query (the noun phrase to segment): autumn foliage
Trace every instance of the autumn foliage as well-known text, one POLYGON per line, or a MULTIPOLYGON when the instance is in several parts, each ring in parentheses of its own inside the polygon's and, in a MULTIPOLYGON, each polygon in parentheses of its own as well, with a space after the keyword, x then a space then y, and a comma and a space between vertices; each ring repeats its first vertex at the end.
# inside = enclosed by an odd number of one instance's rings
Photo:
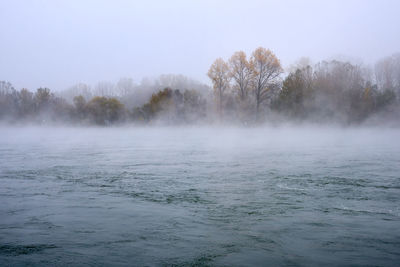
POLYGON ((130 123, 138 125, 157 124, 177 125, 184 124, 219 124, 230 123, 244 125, 252 125, 267 122, 279 122, 283 121, 352 124, 359 124, 370 120, 375 123, 390 121, 396 123, 400 114, 400 54, 382 59, 375 66, 374 71, 364 66, 336 60, 324 61, 314 64, 303 58, 285 72, 278 57, 269 49, 259 47, 253 51, 249 58, 243 50, 236 52, 226 60, 219 58, 212 63, 207 73, 213 88, 189 79, 181 75, 163 75, 153 83, 145 81, 143 87, 136 87, 131 79, 122 79, 115 85, 109 82, 99 82, 94 91, 86 84, 79 84, 68 91, 68 97, 63 97, 59 94, 55 94, 48 88, 42 87, 33 92, 26 89, 16 90, 10 82, 0 81, 0 121, 9 123, 62 124, 109 126, 130 123), (150 83, 152 90, 143 90, 150 83))

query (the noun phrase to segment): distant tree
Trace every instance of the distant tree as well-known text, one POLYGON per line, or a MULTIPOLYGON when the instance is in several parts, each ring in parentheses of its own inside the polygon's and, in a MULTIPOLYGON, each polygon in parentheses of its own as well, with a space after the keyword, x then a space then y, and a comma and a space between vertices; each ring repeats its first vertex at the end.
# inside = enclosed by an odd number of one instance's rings
POLYGON ((361 108, 361 102, 363 93, 366 87, 366 82, 363 76, 363 72, 361 66, 341 61, 334 60, 330 61, 325 61, 321 62, 315 66, 314 77, 314 85, 313 83, 315 93, 314 114, 319 116, 323 120, 329 119, 339 121, 343 123, 347 123, 354 120, 358 121, 360 117, 359 113, 361 108))
POLYGON ((193 123, 199 120, 203 120, 206 116, 206 101, 200 93, 195 90, 185 90, 183 94, 184 111, 185 121, 188 123, 193 123))
POLYGON ((40 111, 41 110, 46 109, 49 105, 51 99, 53 95, 51 93, 49 88, 38 88, 34 96, 36 109, 40 111))
POLYGON ((302 70, 298 69, 294 73, 290 73, 283 82, 282 88, 280 91, 278 101, 277 100, 278 109, 287 113, 293 117, 302 117, 305 111, 304 108, 304 102, 307 92, 307 85, 303 75, 302 70))
POLYGON ((141 108, 133 108, 132 116, 135 121, 148 122, 153 119, 157 116, 161 114, 165 114, 169 113, 173 106, 174 105, 173 100, 173 90, 169 88, 165 88, 165 89, 153 94, 152 95, 148 103, 144 104, 141 108))
POLYGON ((108 121, 113 122, 111 123, 118 121, 122 119, 124 119, 124 106, 118 99, 114 98, 109 98, 108 101, 107 109, 107 113, 108 121))
POLYGON ((148 116, 150 113, 150 109, 148 104, 146 104, 142 106, 144 107, 137 107, 133 108, 131 114, 130 112, 130 117, 134 122, 143 123, 150 121, 148 116))
POLYGON ((223 103, 224 97, 224 93, 229 87, 229 83, 230 79, 229 70, 228 64, 221 58, 217 58, 211 66, 208 72, 208 76, 211 80, 213 84, 214 92, 217 98, 218 104, 218 109, 220 118, 222 118, 223 103))
POLYGON ((262 47, 259 47, 254 51, 250 60, 250 64, 254 67, 254 92, 256 103, 256 119, 258 119, 260 104, 268 98, 268 94, 274 86, 275 87, 279 82, 279 78, 283 71, 280 62, 276 56, 269 50, 262 47))
POLYGON ((0 96, 4 95, 8 95, 14 93, 15 91, 15 89, 11 83, 6 81, 0 81, 0 96))
POLYGON ((234 83, 234 88, 238 91, 239 97, 241 101, 245 101, 248 95, 248 92, 250 88, 250 84, 253 74, 253 66, 247 61, 246 55, 243 51, 235 52, 229 60, 229 67, 230 75, 233 79, 234 83))
POLYGON ((108 124, 109 124, 108 118, 107 103, 108 102, 106 97, 104 97, 96 96, 89 101, 87 106, 89 115, 90 115, 92 120, 97 124, 103 125, 108 124))
POLYGON ((156 116, 161 117, 168 122, 177 122, 182 121, 183 117, 183 97, 182 93, 178 90, 173 90, 169 88, 165 88, 165 89, 157 93, 152 95, 149 103, 151 108, 151 112, 152 112, 151 116, 154 117, 156 116))
POLYGON ((72 103, 73 102, 73 98, 76 96, 82 95, 85 99, 90 99, 94 96, 91 88, 92 87, 87 84, 83 83, 79 83, 67 88, 67 89, 57 93, 57 95, 66 99, 67 101, 72 103))
POLYGON ((395 102, 396 98, 396 95, 394 91, 389 89, 379 92, 376 98, 376 109, 379 110, 390 105, 395 102))
POLYGON ((50 108, 48 110, 48 114, 46 114, 48 118, 52 120, 54 122, 61 122, 63 123, 70 122, 72 118, 74 110, 73 106, 67 102, 64 98, 54 96, 51 100, 50 104, 50 108))
POLYGON ((375 75, 377 84, 379 89, 384 90, 389 90, 393 91, 398 95, 400 95, 400 53, 393 55, 389 57, 386 57, 382 59, 375 64, 375 75))
POLYGON ((164 123, 193 123, 206 117, 206 101, 202 96, 202 95, 195 90, 185 90, 182 95, 181 90, 173 90, 170 88, 166 88, 153 94, 148 103, 147 103, 140 108, 134 108, 132 112, 132 120, 139 122, 148 122, 154 120, 164 123))
POLYGON ((8 117, 10 118, 15 116, 17 112, 18 104, 18 97, 17 92, 11 83, 9 82, 4 81, 0 81, 0 118, 3 117, 8 117))
POLYGON ((75 107, 76 108, 78 112, 84 112, 86 106, 86 102, 85 98, 81 95, 80 95, 73 97, 73 100, 75 107))
POLYGON ((80 120, 84 120, 82 119, 86 118, 87 112, 87 106, 86 99, 81 95, 73 97, 73 101, 75 109, 75 117, 79 119, 80 120))
POLYGON ((354 107, 353 108, 351 114, 348 115, 352 122, 361 122, 367 118, 372 114, 376 113, 394 103, 396 97, 394 91, 389 89, 383 90, 378 89, 377 85, 373 85, 369 82, 368 82, 360 98, 355 102, 353 102, 354 107))
POLYGON ((169 88, 165 88, 164 90, 160 91, 157 93, 152 95, 149 102, 151 109, 152 114, 155 114, 161 111, 169 108, 172 104, 172 98, 173 90, 169 88))
POLYGON ((121 78, 117 83, 115 87, 116 89, 116 94, 120 96, 123 96, 128 95, 133 93, 135 86, 135 85, 132 79, 130 78, 121 78))
POLYGON ((96 123, 102 125, 106 125, 114 123, 123 119, 124 115, 124 105, 115 98, 110 98, 97 96, 90 100, 87 104, 88 113, 94 121, 96 123))
POLYGON ((116 89, 115 91, 115 86, 113 83, 105 81, 102 81, 96 84, 94 91, 94 95, 106 97, 116 96, 117 94, 116 89))
POLYGON ((387 57, 383 59, 376 63, 375 68, 375 72, 377 83, 381 89, 393 89, 395 85, 395 68, 394 64, 393 59, 392 57, 387 57))
POLYGON ((24 89, 21 89, 18 95, 19 95, 19 115, 22 119, 23 118, 30 116, 33 116, 34 108, 35 104, 34 100, 33 93, 26 89, 27 88, 22 88, 24 89))

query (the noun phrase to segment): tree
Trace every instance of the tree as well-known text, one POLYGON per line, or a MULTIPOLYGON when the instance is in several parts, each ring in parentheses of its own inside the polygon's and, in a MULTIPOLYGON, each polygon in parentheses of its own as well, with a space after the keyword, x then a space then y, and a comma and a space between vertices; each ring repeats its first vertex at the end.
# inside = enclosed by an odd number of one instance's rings
POLYGON ((51 93, 49 88, 38 88, 35 94, 35 101, 36 107, 38 110, 42 110, 48 108, 50 101, 53 96, 51 93))
POLYGON ((128 95, 133 93, 135 86, 135 85, 132 79, 130 78, 122 78, 117 82, 116 87, 116 91, 119 96, 123 96, 128 95))
POLYGON ((276 56, 269 50, 262 47, 259 47, 254 51, 250 60, 250 64, 254 67, 254 91, 256 103, 256 119, 258 120, 260 104, 268 98, 268 94, 271 89, 279 83, 279 77, 283 71, 280 62, 276 56))
POLYGON ((95 95, 108 97, 117 95, 114 89, 115 87, 113 83, 105 81, 102 81, 98 83, 97 84, 94 91, 95 91, 95 95))
POLYGON ((152 95, 149 102, 152 114, 155 114, 164 110, 168 110, 173 103, 173 99, 172 98, 173 94, 173 90, 169 88, 165 88, 164 90, 160 91, 157 93, 152 95))
POLYGON ((233 54, 229 61, 230 75, 233 79, 235 83, 234 88, 238 91, 239 95, 241 101, 245 101, 248 95, 248 91, 253 73, 253 66, 247 61, 246 54, 242 51, 238 51, 233 54))
POLYGON ((17 105, 18 99, 17 92, 13 86, 10 82, 2 81, 0 81, 0 118, 3 117, 12 115, 12 116, 16 114, 17 112, 17 105))
POLYGON ((191 90, 185 90, 183 94, 184 110, 185 121, 191 123, 197 121, 206 117, 206 101, 202 96, 200 93, 193 89, 191 90))
POLYGON ((361 106, 362 96, 366 87, 366 83, 361 66, 341 61, 334 60, 330 61, 323 61, 315 66, 314 79, 315 102, 314 107, 315 114, 320 116, 324 120, 327 118, 334 119, 343 122, 359 121, 361 117, 361 106))
POLYGON ((227 64, 222 58, 217 58, 211 66, 208 72, 208 76, 211 80, 213 84, 214 92, 214 93, 217 97, 218 101, 218 109, 220 118, 222 118, 223 99, 225 90, 230 87, 229 86, 230 77, 229 74, 229 68, 227 64))
POLYGON ((390 105, 391 104, 395 101, 396 97, 396 94, 391 90, 387 89, 382 92, 379 92, 376 98, 376 109, 378 110, 390 105))
POLYGON ((86 99, 90 99, 94 97, 94 95, 91 88, 88 84, 83 83, 79 83, 72 86, 67 89, 57 93, 57 95, 62 97, 66 99, 67 101, 72 102, 73 102, 73 98, 80 95, 84 97, 86 99))
POLYGON ((167 121, 168 123, 181 121, 183 117, 183 101, 184 101, 182 93, 178 90, 173 90, 169 88, 165 88, 164 90, 160 91, 156 94, 153 94, 149 102, 151 110, 151 117, 153 118, 157 116, 167 121))
POLYGON ((78 112, 84 112, 85 106, 86 106, 86 102, 85 98, 81 95, 80 95, 73 97, 73 100, 75 107, 78 112))
POLYGON ((85 118, 86 117, 87 109, 86 104, 86 100, 82 95, 78 95, 73 98, 73 101, 75 109, 75 116, 81 120, 85 118))
POLYGON ((29 115, 32 115, 32 113, 34 110, 34 102, 33 93, 28 90, 24 88, 20 90, 19 95, 19 112, 20 117, 25 117, 29 115))
POLYGON ((113 123, 123 118, 124 112, 124 105, 115 98, 100 97, 98 96, 89 101, 87 105, 88 111, 91 116, 96 123, 101 125, 105 125, 113 123))
POLYGON ((110 123, 115 122, 119 120, 123 119, 124 113, 124 106, 118 99, 114 98, 108 98, 107 109, 107 118, 110 123))
POLYGON ((291 114, 289 115, 296 117, 304 115, 304 99, 306 96, 307 87, 306 82, 303 76, 302 70, 298 69, 295 73, 290 73, 283 82, 282 88, 279 94, 278 103, 278 109, 285 112, 291 114))
POLYGON ((391 56, 383 59, 377 62, 375 66, 375 75, 376 79, 379 89, 384 90, 391 90, 395 91, 399 96, 400 92, 400 53, 391 56))
POLYGON ((6 95, 8 94, 12 94, 15 90, 15 89, 11 83, 6 81, 0 81, 0 96, 6 95))
POLYGON ((173 90, 169 88, 166 88, 153 94, 148 103, 147 103, 140 108, 134 108, 132 114, 133 120, 137 121, 148 122, 155 119, 159 120, 165 123, 191 123, 203 118, 206 116, 206 100, 195 90, 184 90, 183 95, 179 89, 173 90))

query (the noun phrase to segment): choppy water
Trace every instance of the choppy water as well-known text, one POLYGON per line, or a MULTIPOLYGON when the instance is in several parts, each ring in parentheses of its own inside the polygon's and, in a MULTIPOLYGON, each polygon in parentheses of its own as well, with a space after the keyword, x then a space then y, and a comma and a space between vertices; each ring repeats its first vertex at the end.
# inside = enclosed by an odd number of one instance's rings
POLYGON ((322 266, 327 265, 394 266, 400 264, 400 130, 362 129, 237 129, 174 128, 146 129, 2 128, 0 134, 0 265, 56 265, 211 266, 272 266, 277 265, 322 266))

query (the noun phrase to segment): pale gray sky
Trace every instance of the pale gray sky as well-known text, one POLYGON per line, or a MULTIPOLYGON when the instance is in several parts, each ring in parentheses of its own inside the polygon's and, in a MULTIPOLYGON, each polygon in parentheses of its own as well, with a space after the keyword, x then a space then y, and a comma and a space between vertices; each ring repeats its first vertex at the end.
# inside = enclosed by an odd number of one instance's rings
POLYGON ((345 55, 371 63, 380 58, 400 51, 400 0, 339 0, 333 1, 321 0, 253 1, 181 0, 158 1, 86 0, 25 0, 0 0, 0 80, 8 80, 18 88, 25 87, 33 90, 41 86, 47 86, 54 90, 64 89, 78 82, 94 83, 104 80, 116 82, 120 77, 130 77, 139 82, 142 77, 169 73, 182 74, 209 83, 206 74, 211 63, 218 57, 228 58, 234 51, 243 50, 248 54, 259 46, 270 48, 286 66, 303 56, 307 56, 316 61, 338 55, 345 55))

